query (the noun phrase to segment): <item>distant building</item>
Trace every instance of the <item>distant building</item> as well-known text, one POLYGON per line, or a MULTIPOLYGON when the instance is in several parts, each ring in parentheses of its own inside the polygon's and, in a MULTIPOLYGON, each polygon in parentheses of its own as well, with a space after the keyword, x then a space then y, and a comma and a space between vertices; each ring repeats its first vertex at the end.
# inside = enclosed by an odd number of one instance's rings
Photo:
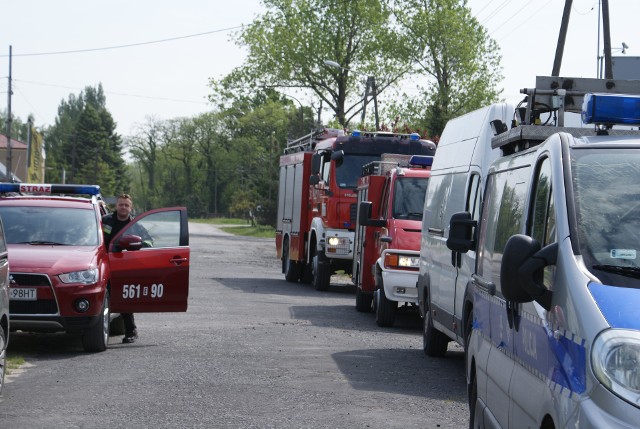
MULTIPOLYGON (((11 169, 15 179, 18 181, 24 181, 20 179, 27 177, 27 146, 24 142, 11 138, 11 148, 12 164, 11 169)), ((6 162, 7 158, 7 137, 0 133, 0 178, 4 181, 8 181, 7 176, 6 162)))

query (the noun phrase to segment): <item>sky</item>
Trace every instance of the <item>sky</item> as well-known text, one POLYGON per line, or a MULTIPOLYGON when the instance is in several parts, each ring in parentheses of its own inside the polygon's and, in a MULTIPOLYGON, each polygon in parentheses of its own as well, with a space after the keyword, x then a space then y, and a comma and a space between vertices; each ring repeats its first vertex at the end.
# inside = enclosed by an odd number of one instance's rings
MULTIPOLYGON (((0 0, 0 109, 6 110, 8 105, 9 46, 12 46, 12 114, 24 120, 33 113, 37 127, 53 125, 61 101, 89 86, 102 84, 107 100, 107 107, 117 124, 117 132, 124 136, 135 134, 137 128, 150 118, 163 119, 193 116, 212 109, 206 97, 210 94, 209 79, 222 77, 244 62, 246 52, 233 41, 234 32, 265 11, 260 0, 171 0, 0 0)), ((472 12, 500 47, 504 79, 499 85, 504 99, 515 102, 524 98, 519 89, 535 86, 535 77, 551 75, 564 5, 564 0, 467 0, 472 12)), ((567 77, 596 77, 598 69, 598 53, 602 54, 603 44, 598 48, 598 0, 574 0, 560 75, 567 77)), ((614 56, 620 56, 623 41, 628 47, 624 55, 631 57, 640 56, 640 0, 610 0, 611 43, 614 56)), ((310 94, 294 94, 306 105, 315 101, 310 94)), ((0 132, 6 132, 3 123, 0 132)))

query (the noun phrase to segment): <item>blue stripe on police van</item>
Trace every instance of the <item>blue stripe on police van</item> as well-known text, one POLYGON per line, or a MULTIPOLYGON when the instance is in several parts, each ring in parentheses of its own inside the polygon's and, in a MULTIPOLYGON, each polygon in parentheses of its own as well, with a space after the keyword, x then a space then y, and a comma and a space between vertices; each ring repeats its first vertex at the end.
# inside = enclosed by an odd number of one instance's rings
POLYGON ((519 327, 517 331, 509 328, 505 300, 476 289, 474 295, 474 320, 473 325, 492 346, 499 349, 549 386, 554 391, 570 397, 576 394, 583 394, 586 390, 586 342, 574 333, 559 330, 549 325, 547 321, 534 314, 526 312, 519 305, 519 327))
POLYGON ((640 330, 640 289, 604 285, 592 282, 588 286, 589 290, 606 320, 612 328, 619 328, 640 330))

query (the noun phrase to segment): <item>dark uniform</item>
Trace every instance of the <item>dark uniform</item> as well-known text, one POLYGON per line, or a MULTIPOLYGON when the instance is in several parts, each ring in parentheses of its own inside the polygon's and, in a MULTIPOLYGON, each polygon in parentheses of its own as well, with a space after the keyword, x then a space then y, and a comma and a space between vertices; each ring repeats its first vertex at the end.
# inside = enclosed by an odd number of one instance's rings
MULTIPOLYGON (((131 221, 134 217, 130 216, 127 220, 123 221, 119 220, 116 213, 112 213, 102 217, 102 225, 105 244, 108 250, 111 239, 131 221)), ((120 313, 123 319, 125 330, 125 336, 122 342, 129 343, 134 342, 137 337, 137 327, 136 327, 133 313, 120 313)))

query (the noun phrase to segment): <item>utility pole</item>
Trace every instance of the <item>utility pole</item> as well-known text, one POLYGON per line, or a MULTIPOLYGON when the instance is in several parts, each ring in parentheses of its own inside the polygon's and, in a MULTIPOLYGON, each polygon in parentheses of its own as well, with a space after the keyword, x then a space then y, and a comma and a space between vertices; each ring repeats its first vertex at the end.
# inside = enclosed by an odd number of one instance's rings
POLYGON ((11 108, 12 86, 12 47, 10 44, 9 49, 9 64, 8 87, 8 107, 7 111, 8 113, 6 127, 7 148, 6 169, 6 180, 12 182, 13 182, 12 167, 12 151, 11 138, 12 116, 11 108))
POLYGON ((602 10, 603 32, 604 65, 605 69, 605 79, 613 79, 612 63, 611 58, 611 41, 610 34, 609 11, 609 4, 608 0, 602 0, 602 10))
POLYGON ((568 26, 572 4, 572 0, 566 0, 565 3, 559 36, 553 68, 551 76, 559 76, 562 60, 568 26))
POLYGON ((377 91, 376 84, 374 76, 368 76, 366 83, 365 92, 363 100, 363 106, 361 119, 361 123, 364 124, 366 113, 366 107, 368 103, 368 98, 371 94, 372 101, 374 102, 374 107, 375 123, 376 131, 380 130, 379 124, 379 120, 377 98, 377 91))

